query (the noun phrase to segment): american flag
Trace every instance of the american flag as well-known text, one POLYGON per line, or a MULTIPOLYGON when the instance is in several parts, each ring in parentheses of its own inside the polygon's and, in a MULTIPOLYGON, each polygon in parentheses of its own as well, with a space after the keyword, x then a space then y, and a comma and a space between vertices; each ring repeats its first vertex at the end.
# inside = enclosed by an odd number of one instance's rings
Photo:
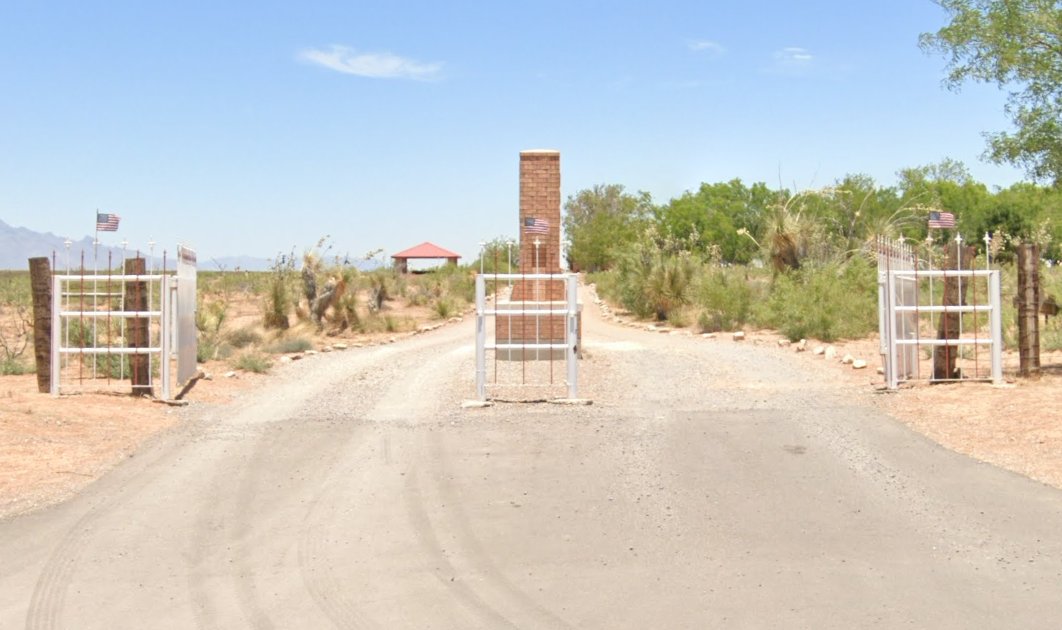
POLYGON ((541 234, 548 234, 549 230, 549 223, 546 219, 528 217, 524 219, 524 229, 526 233, 541 234))
POLYGON ((954 228, 956 227, 956 223, 954 214, 949 212, 940 212, 934 211, 929 213, 928 228, 933 229, 954 228))
POLYGON ((112 232, 118 230, 120 219, 119 215, 111 213, 97 213, 96 218, 96 231, 108 231, 112 232))

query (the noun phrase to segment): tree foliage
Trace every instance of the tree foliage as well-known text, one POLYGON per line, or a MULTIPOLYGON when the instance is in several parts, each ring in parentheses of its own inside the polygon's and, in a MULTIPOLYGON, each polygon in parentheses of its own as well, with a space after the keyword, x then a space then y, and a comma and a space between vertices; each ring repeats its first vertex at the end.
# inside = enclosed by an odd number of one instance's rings
POLYGON ((636 241, 643 230, 652 208, 652 200, 648 193, 642 192, 634 194, 627 193, 622 185, 595 185, 592 189, 585 189, 568 198, 565 205, 564 229, 569 242, 567 257, 573 269, 584 271, 597 271, 613 267, 618 260, 619 255, 636 241))
POLYGON ((743 238, 741 230, 758 235, 764 226, 765 212, 777 195, 764 184, 759 182, 748 188, 738 178, 728 182, 712 184, 704 183, 694 192, 687 192, 655 210, 655 218, 662 235, 675 241, 687 243, 691 251, 704 257, 713 257, 729 263, 746 263, 756 256, 757 250, 755 243, 743 238))
POLYGON ((1024 168, 1034 179, 1062 184, 1062 9, 1056 0, 936 0, 950 17, 950 23, 935 33, 924 33, 920 39, 923 50, 943 53, 948 59, 947 85, 954 90, 967 81, 991 83, 1010 90, 1007 112, 1015 126, 1014 132, 988 133, 988 156, 997 163, 1009 163, 1024 168))

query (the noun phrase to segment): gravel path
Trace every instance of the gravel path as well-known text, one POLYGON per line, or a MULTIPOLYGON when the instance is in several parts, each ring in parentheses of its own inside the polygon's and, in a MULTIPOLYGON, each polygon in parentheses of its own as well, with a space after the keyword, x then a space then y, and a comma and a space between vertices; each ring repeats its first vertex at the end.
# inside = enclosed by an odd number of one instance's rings
POLYGON ((579 393, 594 405, 501 404, 485 409, 460 409, 474 391, 471 321, 390 345, 322 355, 285 366, 268 389, 235 405, 189 409, 181 429, 133 458, 71 502, 0 523, 0 628, 611 628, 812 627, 1057 628, 1062 615, 1062 492, 946 451, 873 410, 849 391, 815 378, 794 357, 751 345, 640 331, 604 323, 588 304, 579 393))

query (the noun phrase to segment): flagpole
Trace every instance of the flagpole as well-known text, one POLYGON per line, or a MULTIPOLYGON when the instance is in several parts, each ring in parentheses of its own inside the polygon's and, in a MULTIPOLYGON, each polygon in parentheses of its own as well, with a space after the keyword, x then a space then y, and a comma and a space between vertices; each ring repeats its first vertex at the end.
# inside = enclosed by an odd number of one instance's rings
MULTIPOLYGON (((94 257, 93 290, 93 312, 98 311, 98 259, 99 237, 99 212, 97 207, 95 219, 94 257)), ((93 325, 92 346, 94 349, 97 345, 97 322, 98 318, 94 316, 92 319, 93 325)), ((96 355, 93 355, 92 367, 93 369, 93 379, 97 379, 97 366, 96 355)))

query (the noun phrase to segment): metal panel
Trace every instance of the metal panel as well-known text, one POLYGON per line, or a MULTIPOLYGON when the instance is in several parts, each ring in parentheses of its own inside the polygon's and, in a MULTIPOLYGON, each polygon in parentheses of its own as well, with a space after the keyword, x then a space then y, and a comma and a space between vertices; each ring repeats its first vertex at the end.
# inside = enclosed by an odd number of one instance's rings
POLYGON ((197 337, 195 323, 197 304, 197 271, 195 251, 183 246, 179 246, 177 259, 177 284, 176 315, 177 347, 177 382, 182 385, 195 376, 197 369, 197 337))
MULTIPOLYGON (((920 378, 920 347, 932 348, 943 347, 965 348, 974 356, 973 379, 1002 382, 1002 343, 999 280, 999 270, 932 270, 929 256, 921 262, 909 243, 882 238, 877 241, 878 267, 878 298, 880 351, 883 358, 885 381, 888 387, 894 389, 902 382, 920 378), (933 316, 947 313, 975 314, 973 330, 963 332, 963 323, 960 317, 957 338, 941 339, 922 335, 922 317, 928 316, 931 329, 933 316), (972 305, 934 305, 933 282, 951 278, 968 283, 975 300, 972 305), (979 372, 977 366, 977 351, 984 347, 989 347, 991 360, 990 377, 979 372), (989 301, 988 305, 976 303, 978 281, 983 285, 989 301), (981 323, 976 317, 988 315, 989 335, 983 336, 978 334, 981 323), (920 298, 927 287, 929 302, 924 304, 920 298)), ((932 356, 930 374, 934 372, 935 352, 932 356)))
MULTIPOLYGON (((508 360, 517 355, 523 366, 528 364, 528 351, 532 352, 534 357, 529 363, 534 363, 543 355, 549 357, 550 363, 549 385, 553 385, 552 360, 555 351, 562 351, 566 364, 565 379, 566 393, 569 398, 577 398, 579 314, 577 275, 573 274, 477 274, 475 288, 476 310, 475 369, 476 397, 484 401, 488 398, 487 365, 487 351, 494 352, 494 382, 489 385, 498 385, 498 368, 499 350, 508 360), (486 281, 498 282, 508 280, 547 280, 564 282, 564 294, 563 309, 560 301, 554 303, 521 301, 513 304, 513 308, 487 308, 486 281), (522 339, 518 342, 512 341, 512 322, 514 317, 535 317, 534 340, 522 339), (495 330, 498 316, 505 317, 509 332, 507 343, 487 342, 488 318, 495 317, 495 330), (539 317, 563 316, 563 342, 553 334, 552 323, 547 340, 543 340, 539 324, 539 317), (547 304, 547 308, 526 308, 530 304, 547 304)), ((521 383, 520 385, 538 386, 545 383, 521 383)))

